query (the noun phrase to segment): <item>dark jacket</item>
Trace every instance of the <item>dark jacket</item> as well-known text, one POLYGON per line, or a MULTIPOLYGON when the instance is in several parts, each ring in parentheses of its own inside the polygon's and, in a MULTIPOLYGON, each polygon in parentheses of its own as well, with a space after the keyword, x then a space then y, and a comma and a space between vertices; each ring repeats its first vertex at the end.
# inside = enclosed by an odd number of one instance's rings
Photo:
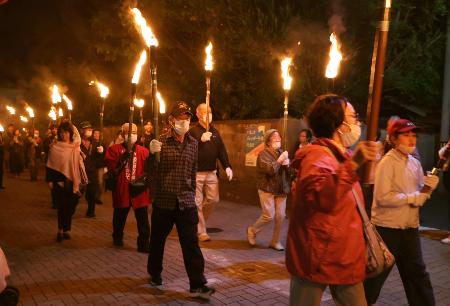
POLYGON ((199 124, 198 124, 190 129, 189 133, 192 137, 196 139, 198 143, 198 172, 207 171, 213 171, 217 169, 217 160, 219 160, 224 170, 225 169, 231 167, 226 149, 222 139, 218 130, 211 124, 209 130, 212 134, 210 141, 202 142, 201 139, 202 134, 206 132, 205 128, 199 124))
POLYGON ((279 163, 277 161, 282 152, 281 148, 276 151, 266 146, 264 150, 259 153, 257 160, 257 166, 258 176, 257 186, 260 190, 278 195, 288 194, 290 191, 290 170, 289 166, 283 166, 279 163))

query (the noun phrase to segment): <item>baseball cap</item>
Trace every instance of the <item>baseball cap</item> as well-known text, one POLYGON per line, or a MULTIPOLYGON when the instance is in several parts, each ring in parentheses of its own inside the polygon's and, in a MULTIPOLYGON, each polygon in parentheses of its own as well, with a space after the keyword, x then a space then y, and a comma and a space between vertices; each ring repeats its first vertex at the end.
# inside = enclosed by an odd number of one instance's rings
POLYGON ((172 108, 170 114, 170 115, 174 116, 178 116, 182 114, 188 114, 192 117, 193 115, 191 109, 191 108, 187 103, 182 101, 179 101, 175 103, 175 104, 172 108))
POLYGON ((80 125, 81 129, 85 129, 92 128, 92 126, 90 122, 88 121, 84 121, 80 123, 80 125))
POLYGON ((410 131, 417 130, 418 128, 414 123, 409 120, 405 119, 396 119, 388 128, 388 134, 391 135, 408 132, 410 131))

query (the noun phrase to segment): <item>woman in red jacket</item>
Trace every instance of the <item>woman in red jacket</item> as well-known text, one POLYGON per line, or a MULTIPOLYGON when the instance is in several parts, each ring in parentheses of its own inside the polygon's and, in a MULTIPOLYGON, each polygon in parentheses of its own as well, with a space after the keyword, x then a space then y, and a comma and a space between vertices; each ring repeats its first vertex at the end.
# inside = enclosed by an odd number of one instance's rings
POLYGON ((128 140, 128 122, 122 126, 122 132, 125 142, 120 144, 115 144, 108 148, 105 158, 105 161, 109 171, 117 173, 117 180, 115 189, 113 192, 113 205, 114 209, 113 218, 113 241, 115 246, 123 246, 123 233, 128 213, 131 207, 133 208, 136 220, 138 231, 138 235, 137 242, 138 252, 149 253, 149 244, 150 230, 148 214, 147 208, 151 203, 149 191, 148 189, 134 196, 130 194, 130 182, 140 178, 144 173, 149 153, 148 149, 136 144, 137 138, 137 126, 132 124, 131 140, 128 140), (126 151, 128 141, 131 141, 132 147, 132 159, 126 151), (125 166, 119 166, 124 163, 125 161, 125 166))
POLYGON ((360 137, 360 127, 353 107, 346 98, 333 95, 323 95, 318 97, 308 111, 307 119, 316 139, 313 143, 298 150, 292 165, 298 172, 293 204, 293 214, 290 220, 287 242, 286 264, 291 276, 290 305, 299 305, 320 306, 321 296, 328 285, 337 305, 367 305, 362 282, 365 277, 366 257, 362 223, 352 191, 353 188, 363 198, 356 171, 366 160, 374 160, 378 146, 372 142, 360 142, 352 158, 348 155, 347 148, 355 144, 360 137))

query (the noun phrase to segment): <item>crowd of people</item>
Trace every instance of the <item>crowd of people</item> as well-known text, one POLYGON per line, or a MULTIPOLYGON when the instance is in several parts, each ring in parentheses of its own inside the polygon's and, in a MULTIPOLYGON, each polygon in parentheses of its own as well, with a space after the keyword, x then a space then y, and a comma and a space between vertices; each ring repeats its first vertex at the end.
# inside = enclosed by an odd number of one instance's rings
MULTIPOLYGON (((309 108, 306 118, 309 128, 300 132, 296 150, 290 154, 282 148, 283 139, 277 129, 268 129, 264 136, 264 148, 257 157, 257 187, 262 215, 246 229, 248 244, 255 247, 259 232, 273 220, 274 226, 269 247, 277 251, 286 251, 286 265, 291 277, 290 305, 319 305, 324 291, 328 285, 337 305, 374 305, 391 268, 374 277, 366 278, 366 244, 358 202, 364 198, 360 182, 360 170, 369 162, 378 163, 373 176, 374 188, 372 203, 366 203, 371 220, 384 242, 395 258, 408 300, 409 305, 435 305, 432 285, 423 260, 419 236, 419 209, 425 204, 439 184, 438 175, 424 174, 416 147, 418 127, 411 121, 397 117, 389 121, 385 143, 360 140, 361 128, 355 109, 345 97, 328 94, 319 96, 309 108), (286 218, 286 202, 289 193, 293 197, 286 243, 281 239, 281 230, 286 218)), ((138 234, 136 242, 138 252, 148 253, 147 269, 151 285, 159 286, 163 283, 162 274, 165 242, 174 225, 176 226, 192 297, 208 299, 216 290, 208 286, 204 271, 205 262, 199 243, 209 241, 206 223, 219 199, 219 163, 230 181, 233 173, 224 142, 212 121, 212 111, 204 103, 196 108, 197 123, 191 127, 191 119, 195 116, 186 102, 176 102, 169 113, 167 125, 162 134, 154 138, 152 123, 147 121, 140 137, 136 124, 124 123, 109 147, 103 143, 103 135, 85 120, 77 129, 69 120, 50 126, 43 140, 36 129, 31 134, 24 134, 10 124, 3 136, 0 132, 0 157, 13 175, 20 176, 25 168, 29 168, 31 180, 36 180, 41 163, 46 165, 46 180, 51 190, 52 206, 57 209, 58 222, 56 239, 59 243, 71 238, 72 217, 80 197, 85 196, 87 203, 86 217, 95 217, 95 207, 100 204, 104 185, 111 191, 113 200, 112 243, 118 247, 123 247, 124 227, 131 207, 134 211, 138 234)), ((0 188, 2 184, 3 168, 0 168, 0 188)), ((448 150, 448 144, 440 152, 448 150)), ((442 241, 447 244, 450 237, 442 241)))

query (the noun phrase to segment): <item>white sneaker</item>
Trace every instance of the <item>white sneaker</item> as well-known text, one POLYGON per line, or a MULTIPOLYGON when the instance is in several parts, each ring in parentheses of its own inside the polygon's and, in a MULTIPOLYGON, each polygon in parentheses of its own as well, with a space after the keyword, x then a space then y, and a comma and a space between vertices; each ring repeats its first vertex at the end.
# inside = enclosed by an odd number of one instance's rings
POLYGON ((269 247, 275 250, 280 251, 284 251, 284 246, 279 242, 275 243, 271 243, 269 247))
POLYGON ((247 237, 248 241, 251 246, 255 246, 256 244, 256 235, 252 227, 248 227, 247 230, 247 237))
POLYGON ((204 242, 209 241, 211 240, 210 236, 206 233, 201 233, 203 234, 199 234, 198 237, 199 241, 204 242))
POLYGON ((441 240, 441 243, 450 245, 450 236, 441 240))

